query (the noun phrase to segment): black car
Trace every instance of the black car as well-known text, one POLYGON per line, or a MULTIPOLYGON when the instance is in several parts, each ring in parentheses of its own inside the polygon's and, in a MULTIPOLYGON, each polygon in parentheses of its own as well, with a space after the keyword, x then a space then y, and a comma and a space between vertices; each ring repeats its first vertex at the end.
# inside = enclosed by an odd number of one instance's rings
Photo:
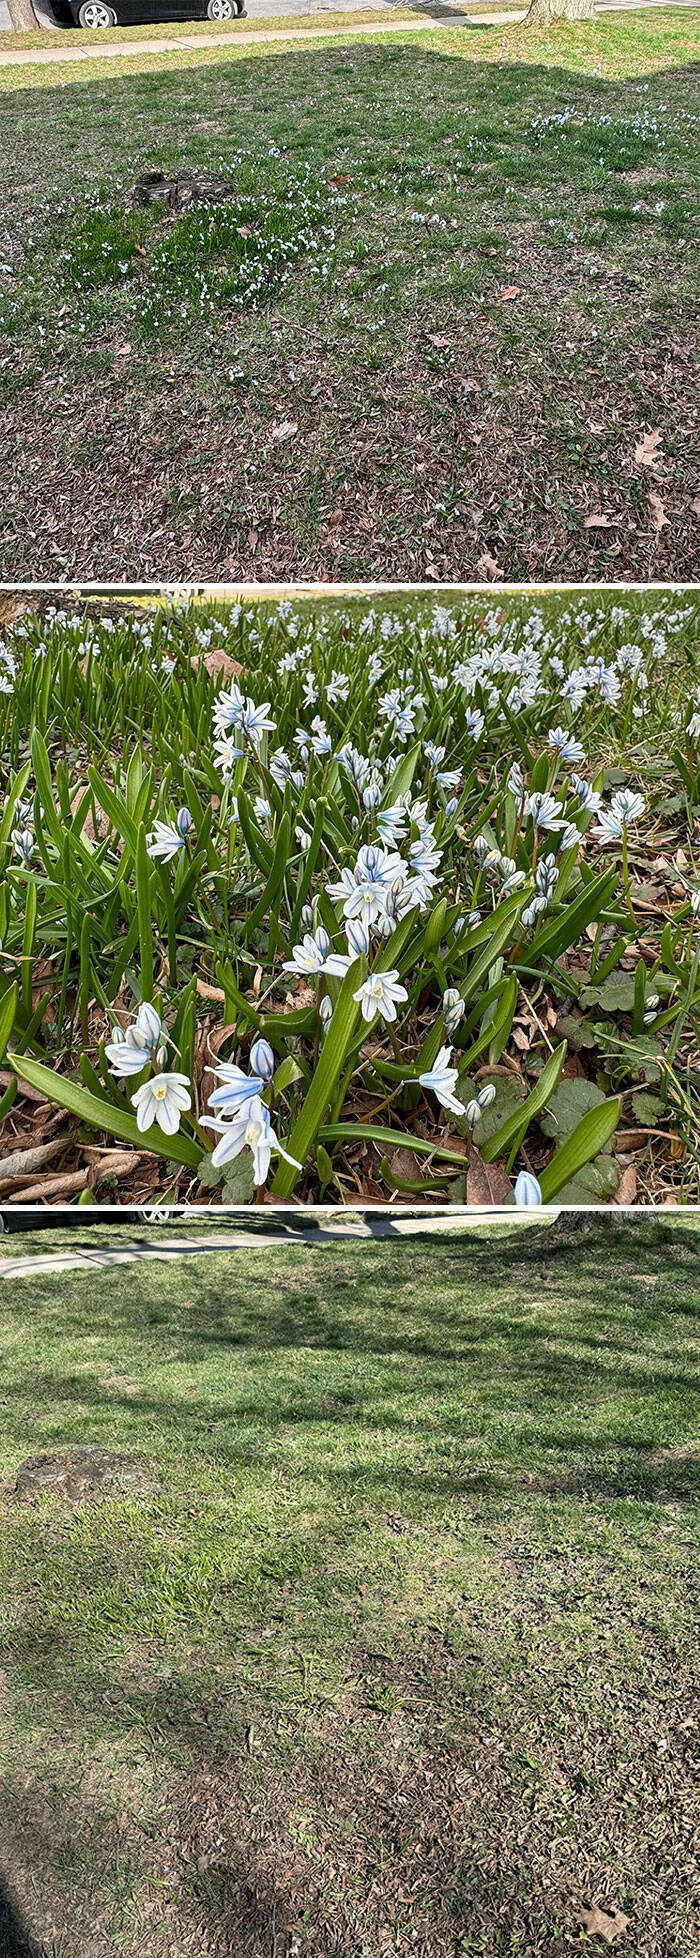
POLYGON ((217 22, 223 22, 247 15, 243 0, 44 0, 55 25, 66 27, 76 26, 90 30, 147 23, 160 23, 179 20, 206 19, 217 22))

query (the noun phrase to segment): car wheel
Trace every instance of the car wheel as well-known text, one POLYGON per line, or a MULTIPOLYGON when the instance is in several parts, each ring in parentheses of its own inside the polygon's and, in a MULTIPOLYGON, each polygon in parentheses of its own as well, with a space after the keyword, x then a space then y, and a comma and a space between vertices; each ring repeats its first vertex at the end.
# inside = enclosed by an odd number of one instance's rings
POLYGON ((78 13, 78 23, 81 28, 91 30, 111 28, 117 26, 117 17, 112 7, 106 4, 104 0, 85 0, 78 13))
POLYGON ((207 19, 215 21, 226 21, 232 19, 236 11, 235 0, 208 0, 206 15, 207 19))

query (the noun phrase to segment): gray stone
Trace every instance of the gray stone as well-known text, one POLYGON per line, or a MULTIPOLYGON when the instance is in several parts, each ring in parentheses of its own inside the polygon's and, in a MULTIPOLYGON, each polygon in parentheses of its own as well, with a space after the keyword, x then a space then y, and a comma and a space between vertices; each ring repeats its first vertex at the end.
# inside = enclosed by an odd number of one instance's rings
POLYGON ((153 1493, 159 1486, 143 1464, 129 1454, 88 1445, 32 1456, 17 1471, 13 1492, 19 1500, 28 1501, 45 1494, 52 1494, 72 1503, 123 1496, 153 1493))
POLYGON ((160 171, 145 172, 135 183, 130 200, 132 207, 137 209, 160 203, 175 211, 183 211, 195 204, 209 204, 225 201, 237 195, 237 187, 233 180, 219 173, 183 167, 170 176, 160 171))

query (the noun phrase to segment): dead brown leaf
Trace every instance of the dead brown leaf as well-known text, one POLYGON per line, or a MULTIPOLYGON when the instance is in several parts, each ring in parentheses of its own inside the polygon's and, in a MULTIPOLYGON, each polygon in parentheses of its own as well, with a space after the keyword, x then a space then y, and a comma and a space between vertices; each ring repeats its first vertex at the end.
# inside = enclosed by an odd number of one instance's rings
POLYGON ((504 572, 498 563, 488 551, 484 551, 477 562, 477 570, 482 580, 490 582, 501 581, 504 577, 504 572))
POLYGON ((285 441, 298 432, 298 422, 290 420, 286 420, 272 426, 271 433, 271 439, 275 444, 279 444, 285 441))
POLYGON ((650 491, 647 499, 654 529, 659 532, 669 523, 661 496, 655 491, 650 491))
POLYGON ((223 990, 210 984, 202 979, 198 976, 196 982, 196 988, 198 995, 204 999, 219 1003, 225 1003, 225 994, 223 990))
POLYGON ((613 528, 617 520, 602 513, 595 512, 587 516, 584 520, 583 527, 587 529, 600 528, 613 528))
POLYGON ((211 648, 205 652, 192 655, 190 662, 192 667, 196 669, 203 663, 209 675, 213 677, 221 676, 226 680, 243 674, 244 668, 226 652, 220 648, 211 648))
POLYGON ((506 286, 499 291, 498 298, 502 301, 514 301, 520 294, 521 288, 515 284, 511 286, 506 286))
POLYGON ((599 1936, 611 1945, 616 1939, 624 1934, 629 1924, 629 1919, 614 1906, 609 1910, 602 1910, 595 1904, 589 1909, 578 1913, 578 1919, 589 1936, 599 1936))
POLYGON ((472 1206, 500 1206, 504 1204, 511 1193, 510 1181, 503 1168, 495 1164, 484 1164, 477 1150, 473 1148, 470 1157, 467 1178, 467 1205, 472 1206))
POLYGON ((618 1206, 630 1206, 635 1203, 637 1188, 637 1179, 635 1167, 631 1165, 623 1171, 614 1200, 618 1206))
POLYGON ((532 1033, 522 1026, 514 1025, 512 1029, 512 1039, 514 1044, 520 1052, 525 1052, 529 1050, 531 1043, 532 1033))
POLYGON ((648 433, 644 433, 636 445, 634 453, 635 465, 655 469, 659 467, 661 460, 659 453, 662 441, 661 430, 658 428, 648 433))
POLYGON ((53 1198, 75 1194, 90 1185, 93 1172, 86 1168, 77 1171, 46 1178, 7 1197, 8 1204, 42 1202, 49 1197, 53 1198))

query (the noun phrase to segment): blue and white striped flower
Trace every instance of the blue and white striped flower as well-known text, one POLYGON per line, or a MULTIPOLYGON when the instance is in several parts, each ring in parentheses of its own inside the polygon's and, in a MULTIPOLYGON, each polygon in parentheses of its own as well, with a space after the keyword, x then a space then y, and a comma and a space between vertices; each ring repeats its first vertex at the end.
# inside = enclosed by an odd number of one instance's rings
POLYGON ((465 1114, 469 1128, 473 1133, 481 1120, 484 1112, 491 1104, 495 1098, 496 1090, 494 1083, 486 1083, 466 1105, 465 1114))
POLYGON ((525 1171, 520 1171, 515 1184, 515 1202, 518 1207, 539 1207, 542 1203, 542 1197, 541 1188, 538 1180, 532 1173, 525 1171))
MULTIPOLYGON (((259 1099, 271 1078, 267 1056, 271 1051, 263 1041, 267 1053, 264 1057, 264 1067, 247 1074, 241 1067, 233 1063, 222 1063, 209 1071, 214 1073, 222 1085, 216 1088, 209 1097, 209 1106, 216 1109, 222 1117, 238 1116, 247 1106, 259 1099)), ((254 1048, 251 1052, 251 1064, 253 1061, 254 1048)))
POLYGON ((455 1094, 455 1089, 458 1078, 458 1068, 450 1066, 452 1047, 448 1045, 441 1048, 433 1067, 418 1076, 420 1086, 435 1094, 440 1104, 460 1116, 465 1112, 464 1105, 455 1094))
POLYGON ((300 976, 311 976, 320 974, 326 971, 330 948, 330 940, 327 932, 323 926, 318 926, 315 933, 306 933, 302 942, 294 947, 291 960, 285 961, 282 969, 300 976))
POLYGON ((156 820, 152 831, 147 839, 147 849, 150 858, 170 861, 186 848, 186 841, 194 826, 193 816, 187 807, 181 807, 174 822, 170 823, 156 820))
POLYGON ((167 1038, 165 1028, 155 1008, 149 1002, 142 1002, 139 1006, 135 1021, 124 1030, 119 1026, 114 1027, 111 1042, 104 1044, 110 1070, 119 1078, 126 1078, 141 1072, 144 1067, 152 1064, 160 1047, 167 1038))
POLYGON ((465 1003, 457 988, 451 987, 446 989, 443 995, 442 1006, 446 1033, 451 1037, 456 1031, 466 1012, 465 1003))
POLYGON ((581 743, 572 736, 561 725, 549 730, 547 741, 549 747, 557 752, 560 760, 566 764, 585 761, 585 751, 581 743))
POLYGON ((284 1149, 272 1124, 269 1112, 260 1099, 255 1098, 243 1105, 231 1123, 208 1117, 202 1117, 203 1122, 220 1133, 221 1140, 216 1144, 211 1157, 212 1167, 218 1168, 235 1159, 247 1148, 252 1152, 255 1186, 262 1187, 267 1181, 272 1153, 278 1154, 298 1170, 303 1166, 284 1149))
POLYGON ((531 819, 535 829, 556 830, 561 828, 565 820, 563 809, 557 798, 548 791, 537 791, 526 796, 524 807, 525 817, 531 819))
POLYGON ((25 866, 29 865, 36 850, 35 838, 31 830, 27 828, 22 829, 16 828, 12 833, 11 839, 17 854, 25 866))

